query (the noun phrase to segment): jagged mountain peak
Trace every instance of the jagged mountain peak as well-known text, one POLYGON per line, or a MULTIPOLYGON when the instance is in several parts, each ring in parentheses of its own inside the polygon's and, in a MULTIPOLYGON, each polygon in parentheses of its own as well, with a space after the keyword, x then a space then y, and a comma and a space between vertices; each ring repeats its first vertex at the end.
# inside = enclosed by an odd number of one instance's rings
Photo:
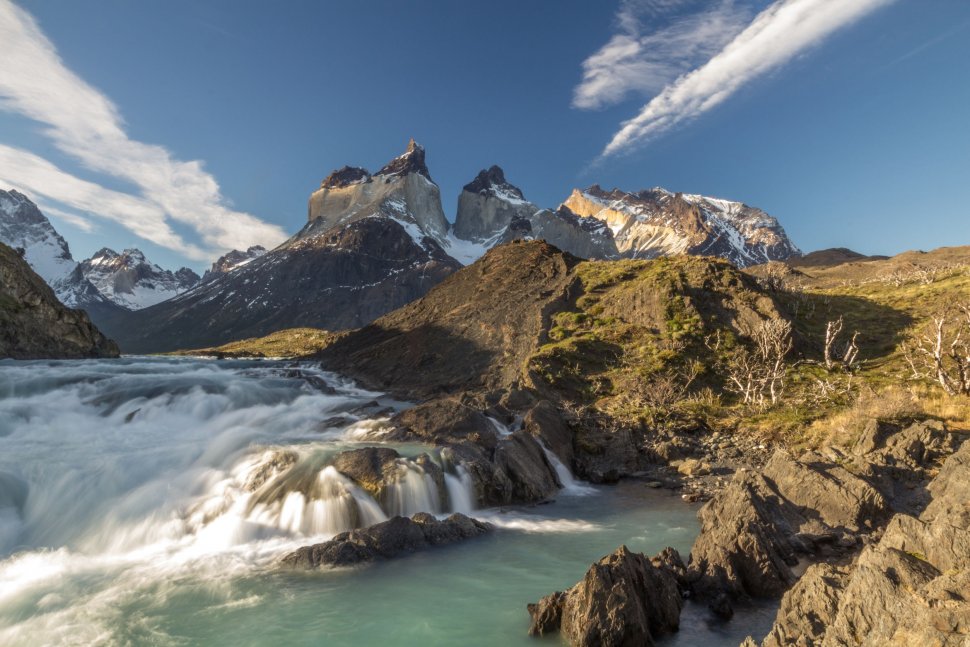
POLYGON ((148 260, 143 252, 136 248, 126 248, 120 254, 105 246, 89 258, 79 263, 79 268, 85 279, 91 283, 101 295, 126 309, 135 310, 147 307, 171 298, 197 285, 201 279, 194 271, 184 267, 174 272, 164 269, 148 260))
POLYGON ((425 162, 425 149, 412 138, 409 141, 406 151, 401 155, 396 157, 379 170, 375 175, 386 177, 416 173, 421 175, 431 181, 430 173, 425 162))
POLYGON ((345 166, 330 173, 321 183, 321 188, 339 188, 370 181, 372 176, 365 168, 349 166, 345 166))
POLYGON ((213 263, 210 269, 206 271, 202 279, 203 281, 207 281, 236 269, 267 253, 267 251, 262 245, 254 245, 244 251, 238 250, 233 250, 222 256, 213 263))
POLYGON ((506 180, 503 169, 496 164, 486 169, 481 170, 474 180, 463 187, 463 191, 472 193, 489 194, 505 199, 525 200, 524 195, 520 189, 506 180))

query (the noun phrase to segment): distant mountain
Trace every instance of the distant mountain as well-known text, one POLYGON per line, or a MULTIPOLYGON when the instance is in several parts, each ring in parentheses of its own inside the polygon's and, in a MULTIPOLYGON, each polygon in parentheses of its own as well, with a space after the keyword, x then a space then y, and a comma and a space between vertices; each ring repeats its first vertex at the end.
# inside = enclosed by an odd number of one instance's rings
POLYGON ((795 255, 785 260, 791 267, 829 267, 851 262, 862 262, 876 260, 887 260, 888 256, 869 256, 859 253, 847 248, 829 248, 808 253, 795 255))
POLYGON ((425 150, 412 141, 406 151, 373 175, 364 169, 347 167, 331 173, 310 197, 307 224, 295 235, 277 248, 233 266, 229 272, 212 274, 198 286, 174 298, 145 309, 104 319, 98 322, 117 339, 125 352, 149 352, 214 346, 245 337, 261 336, 288 327, 301 326, 335 330, 358 327, 425 294, 429 289, 462 266, 442 248, 450 242, 437 187, 432 180, 424 162, 425 150))
POLYGON ((103 248, 79 264, 82 273, 97 289, 101 294, 115 303, 130 310, 136 310, 150 306, 178 295, 196 286, 200 281, 200 277, 191 269, 184 267, 174 272, 166 270, 155 264, 149 262, 139 249, 126 249, 120 254, 108 248, 103 248))
POLYGON ((717 256, 725 258, 741 268, 773 260, 784 260, 800 252, 790 240, 777 220, 761 210, 736 202, 697 195, 675 193, 659 188, 630 193, 617 189, 606 191, 595 185, 584 190, 575 189, 563 205, 579 216, 595 218, 607 224, 612 232, 621 256, 633 258, 650 258, 678 254, 717 256))
POLYGON ((85 312, 68 308, 58 301, 53 291, 43 278, 34 271, 19 251, 0 243, 0 358, 31 359, 68 359, 94 357, 116 357, 119 353, 117 345, 106 337, 93 325, 85 312))

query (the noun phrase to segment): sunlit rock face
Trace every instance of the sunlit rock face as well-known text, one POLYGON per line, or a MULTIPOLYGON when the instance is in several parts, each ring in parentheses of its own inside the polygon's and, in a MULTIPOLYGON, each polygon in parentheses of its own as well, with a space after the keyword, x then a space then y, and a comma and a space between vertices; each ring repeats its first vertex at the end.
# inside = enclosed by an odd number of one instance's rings
POLYGON ((423 234, 443 243, 447 239, 448 223, 443 213, 439 187, 432 181, 425 162, 425 150, 412 139, 404 153, 392 160, 373 176, 363 168, 345 167, 333 172, 322 182, 321 187, 310 196, 308 208, 308 219, 314 231, 323 231, 376 215, 383 215, 399 220, 402 224, 415 226, 423 234))
POLYGON ((683 253, 724 257, 740 267, 763 263, 772 260, 783 260, 799 252, 776 219, 761 210, 742 203, 697 195, 674 193, 658 188, 632 193, 616 189, 605 191, 596 184, 584 190, 575 189, 563 204, 577 216, 594 218, 605 223, 612 232, 621 256, 636 258, 650 258, 683 253))

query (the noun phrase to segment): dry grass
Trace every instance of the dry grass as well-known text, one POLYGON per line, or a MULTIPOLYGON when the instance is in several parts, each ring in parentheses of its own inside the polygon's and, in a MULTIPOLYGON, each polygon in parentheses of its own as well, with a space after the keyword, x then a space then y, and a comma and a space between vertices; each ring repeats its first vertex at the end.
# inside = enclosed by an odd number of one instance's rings
POLYGON ((295 328, 275 332, 265 337, 240 340, 217 347, 177 351, 167 354, 185 356, 213 356, 221 358, 242 358, 251 357, 268 358, 272 357, 293 358, 308 356, 328 346, 335 339, 335 334, 322 330, 310 328, 295 328))

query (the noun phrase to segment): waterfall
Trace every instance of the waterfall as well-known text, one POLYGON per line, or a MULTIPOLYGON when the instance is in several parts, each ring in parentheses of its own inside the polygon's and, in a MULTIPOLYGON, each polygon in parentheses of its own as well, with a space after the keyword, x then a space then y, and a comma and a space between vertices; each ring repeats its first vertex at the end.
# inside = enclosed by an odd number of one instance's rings
POLYGON ((562 486, 562 491, 566 494, 579 496, 593 494, 597 493, 596 489, 575 479, 570 470, 559 458, 545 443, 541 438, 536 437, 545 454, 547 459, 554 469, 562 486))
POLYGON ((389 515, 410 516, 418 512, 428 512, 434 514, 441 512, 441 497, 433 477, 420 466, 410 460, 402 459, 399 463, 399 471, 397 480, 388 486, 385 497, 386 508, 389 515))
POLYGON ((471 514, 476 508, 474 482, 472 476, 463 465, 459 464, 455 466, 456 475, 446 472, 444 477, 449 499, 451 512, 460 512, 464 514, 471 514))
POLYGON ((494 417, 488 416, 487 418, 493 426, 500 437, 505 437, 510 436, 512 432, 509 427, 494 417))

